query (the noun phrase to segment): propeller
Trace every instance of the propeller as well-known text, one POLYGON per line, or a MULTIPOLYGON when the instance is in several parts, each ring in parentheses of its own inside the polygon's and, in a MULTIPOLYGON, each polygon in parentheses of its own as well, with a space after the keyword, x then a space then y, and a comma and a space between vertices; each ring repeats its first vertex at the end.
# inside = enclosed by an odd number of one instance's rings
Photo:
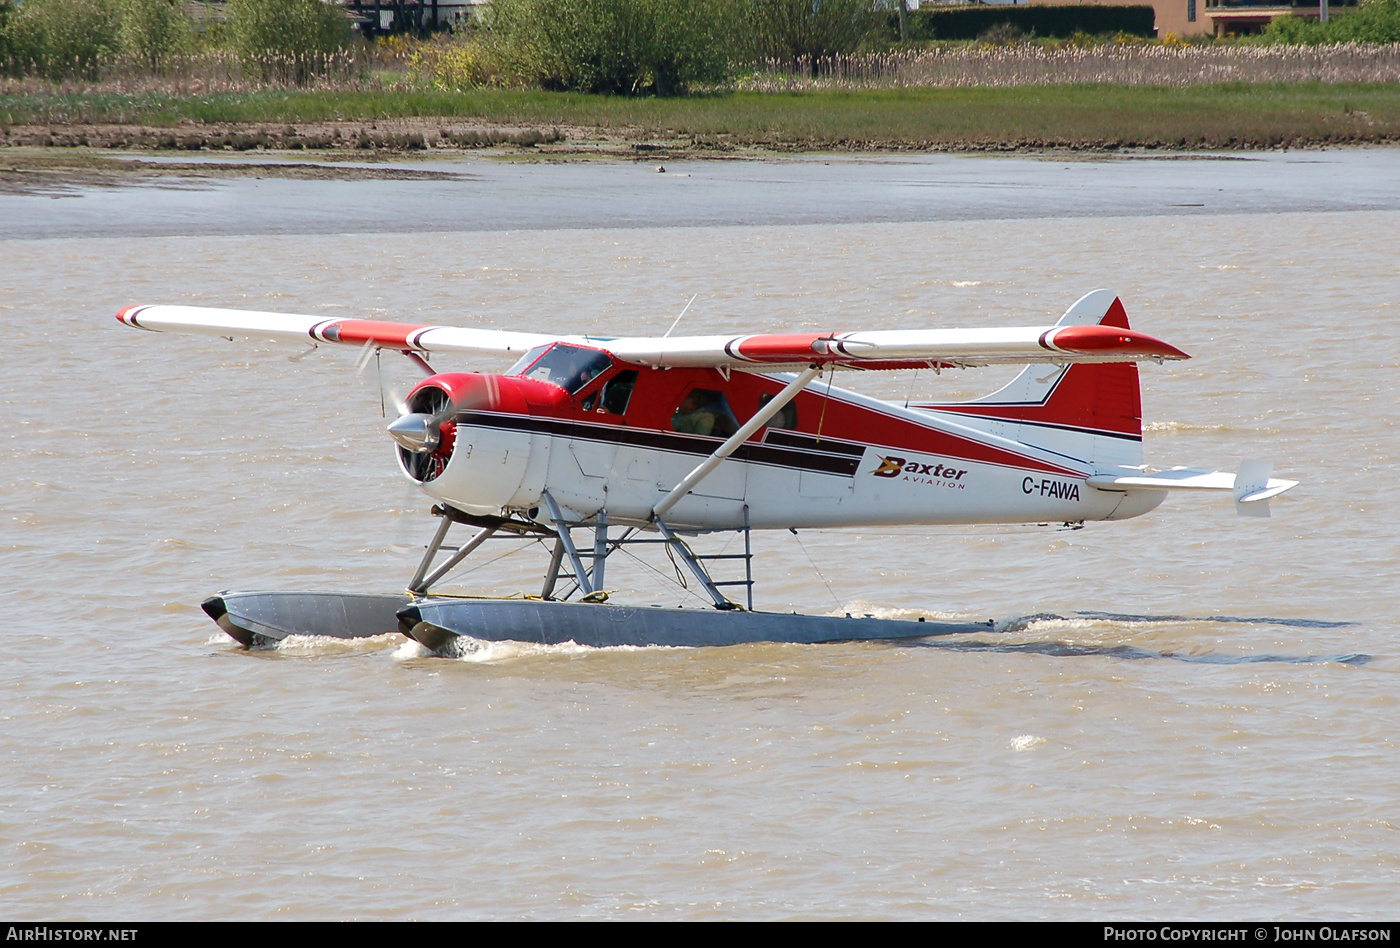
POLYGON ((387 427, 388 432, 397 444, 405 470, 419 483, 430 481, 441 475, 451 458, 456 439, 456 420, 458 413, 489 406, 493 400, 495 385, 493 377, 467 374, 454 375, 435 384, 424 385, 411 395, 407 404, 395 405, 400 414, 387 427))
POLYGON ((426 386, 413 395, 409 403, 402 406, 399 416, 387 426, 388 432, 400 448, 400 455, 405 468, 412 478, 421 482, 433 480, 442 473, 450 459, 455 442, 456 425, 455 420, 459 407, 448 392, 436 386, 426 386))
MULTIPOLYGON (((386 508, 385 512, 393 515, 395 522, 387 548, 389 552, 400 555, 421 552, 422 545, 413 543, 412 535, 418 521, 414 514, 421 513, 421 496, 413 483, 396 478, 399 488, 397 500, 386 508)), ((361 349, 355 361, 354 374, 363 379, 371 359, 375 364, 375 373, 382 414, 388 416, 390 409, 396 418, 410 413, 410 407, 404 397, 405 387, 401 380, 394 382, 390 379, 394 373, 386 372, 381 360, 381 350, 370 339, 361 349)), ((431 372, 420 365, 420 370, 431 372)))
MULTIPOLYGON (((399 447, 399 454, 405 469, 413 479, 421 483, 432 480, 441 474, 450 459, 455 440, 455 415, 461 407, 447 388, 434 385, 423 386, 406 401, 399 392, 388 384, 380 362, 381 348, 371 339, 366 341, 355 362, 355 375, 363 376, 372 358, 375 362, 382 410, 386 413, 392 406, 395 416, 386 429, 399 447)), ((433 373, 432 368, 420 358, 413 359, 430 377, 433 373)))

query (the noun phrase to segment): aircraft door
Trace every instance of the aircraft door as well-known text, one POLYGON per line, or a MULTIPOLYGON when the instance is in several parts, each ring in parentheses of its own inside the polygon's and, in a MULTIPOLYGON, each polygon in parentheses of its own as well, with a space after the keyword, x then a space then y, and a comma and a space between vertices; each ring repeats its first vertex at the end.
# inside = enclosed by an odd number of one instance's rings
MULTIPOLYGON (((736 433, 740 425, 723 391, 692 386, 682 397, 671 418, 671 428, 678 433, 705 436, 705 440, 694 446, 705 450, 672 457, 661 480, 671 479, 671 485, 677 483, 727 438, 736 433)), ((724 461, 691 491, 695 496, 737 501, 744 501, 747 487, 747 464, 739 460, 724 461)))
POLYGON ((538 506, 546 483, 553 440, 547 433, 533 432, 530 436, 528 458, 519 489, 508 505, 519 510, 538 506))

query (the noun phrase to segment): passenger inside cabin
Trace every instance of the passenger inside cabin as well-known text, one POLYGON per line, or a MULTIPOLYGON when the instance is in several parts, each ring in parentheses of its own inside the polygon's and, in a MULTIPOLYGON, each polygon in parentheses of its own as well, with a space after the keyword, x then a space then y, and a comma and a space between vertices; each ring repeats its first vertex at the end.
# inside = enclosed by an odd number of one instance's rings
POLYGON ((697 388, 688 392, 672 416, 672 430, 683 433, 728 438, 738 430, 739 424, 722 392, 697 388))

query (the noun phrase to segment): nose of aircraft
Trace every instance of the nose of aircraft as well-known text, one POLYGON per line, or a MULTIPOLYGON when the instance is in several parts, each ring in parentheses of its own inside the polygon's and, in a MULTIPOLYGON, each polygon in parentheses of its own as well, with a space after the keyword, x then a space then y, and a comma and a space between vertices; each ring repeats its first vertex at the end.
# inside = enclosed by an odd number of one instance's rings
POLYGON ((401 416, 389 424, 387 429, 392 438, 405 450, 415 454, 429 453, 436 449, 442 440, 441 430, 442 420, 435 415, 421 412, 412 412, 401 416))
POLYGON ((425 379, 410 393, 403 406, 407 410, 387 426, 387 431, 397 444, 403 469, 419 483, 435 480, 445 469, 454 454, 458 423, 464 413, 487 412, 528 412, 528 408, 519 390, 519 379, 476 373, 442 373, 425 379))

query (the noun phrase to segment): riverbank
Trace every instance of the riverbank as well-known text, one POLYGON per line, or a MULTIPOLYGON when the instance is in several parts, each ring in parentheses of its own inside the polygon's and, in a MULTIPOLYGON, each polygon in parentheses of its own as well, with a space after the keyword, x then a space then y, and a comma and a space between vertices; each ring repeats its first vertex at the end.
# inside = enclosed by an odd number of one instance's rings
POLYGON ((235 152, 287 150, 353 154, 492 148, 562 157, 703 156, 831 151, 872 152, 928 151, 1157 150, 1272 149, 1400 141, 1400 85, 1389 83, 1208 84, 1181 88, 1087 85, 996 88, 820 89, 788 92, 737 92, 669 99, 642 99, 491 89, 459 93, 376 90, 275 90, 221 93, 21 90, 0 95, 0 144, 16 146, 235 152))

